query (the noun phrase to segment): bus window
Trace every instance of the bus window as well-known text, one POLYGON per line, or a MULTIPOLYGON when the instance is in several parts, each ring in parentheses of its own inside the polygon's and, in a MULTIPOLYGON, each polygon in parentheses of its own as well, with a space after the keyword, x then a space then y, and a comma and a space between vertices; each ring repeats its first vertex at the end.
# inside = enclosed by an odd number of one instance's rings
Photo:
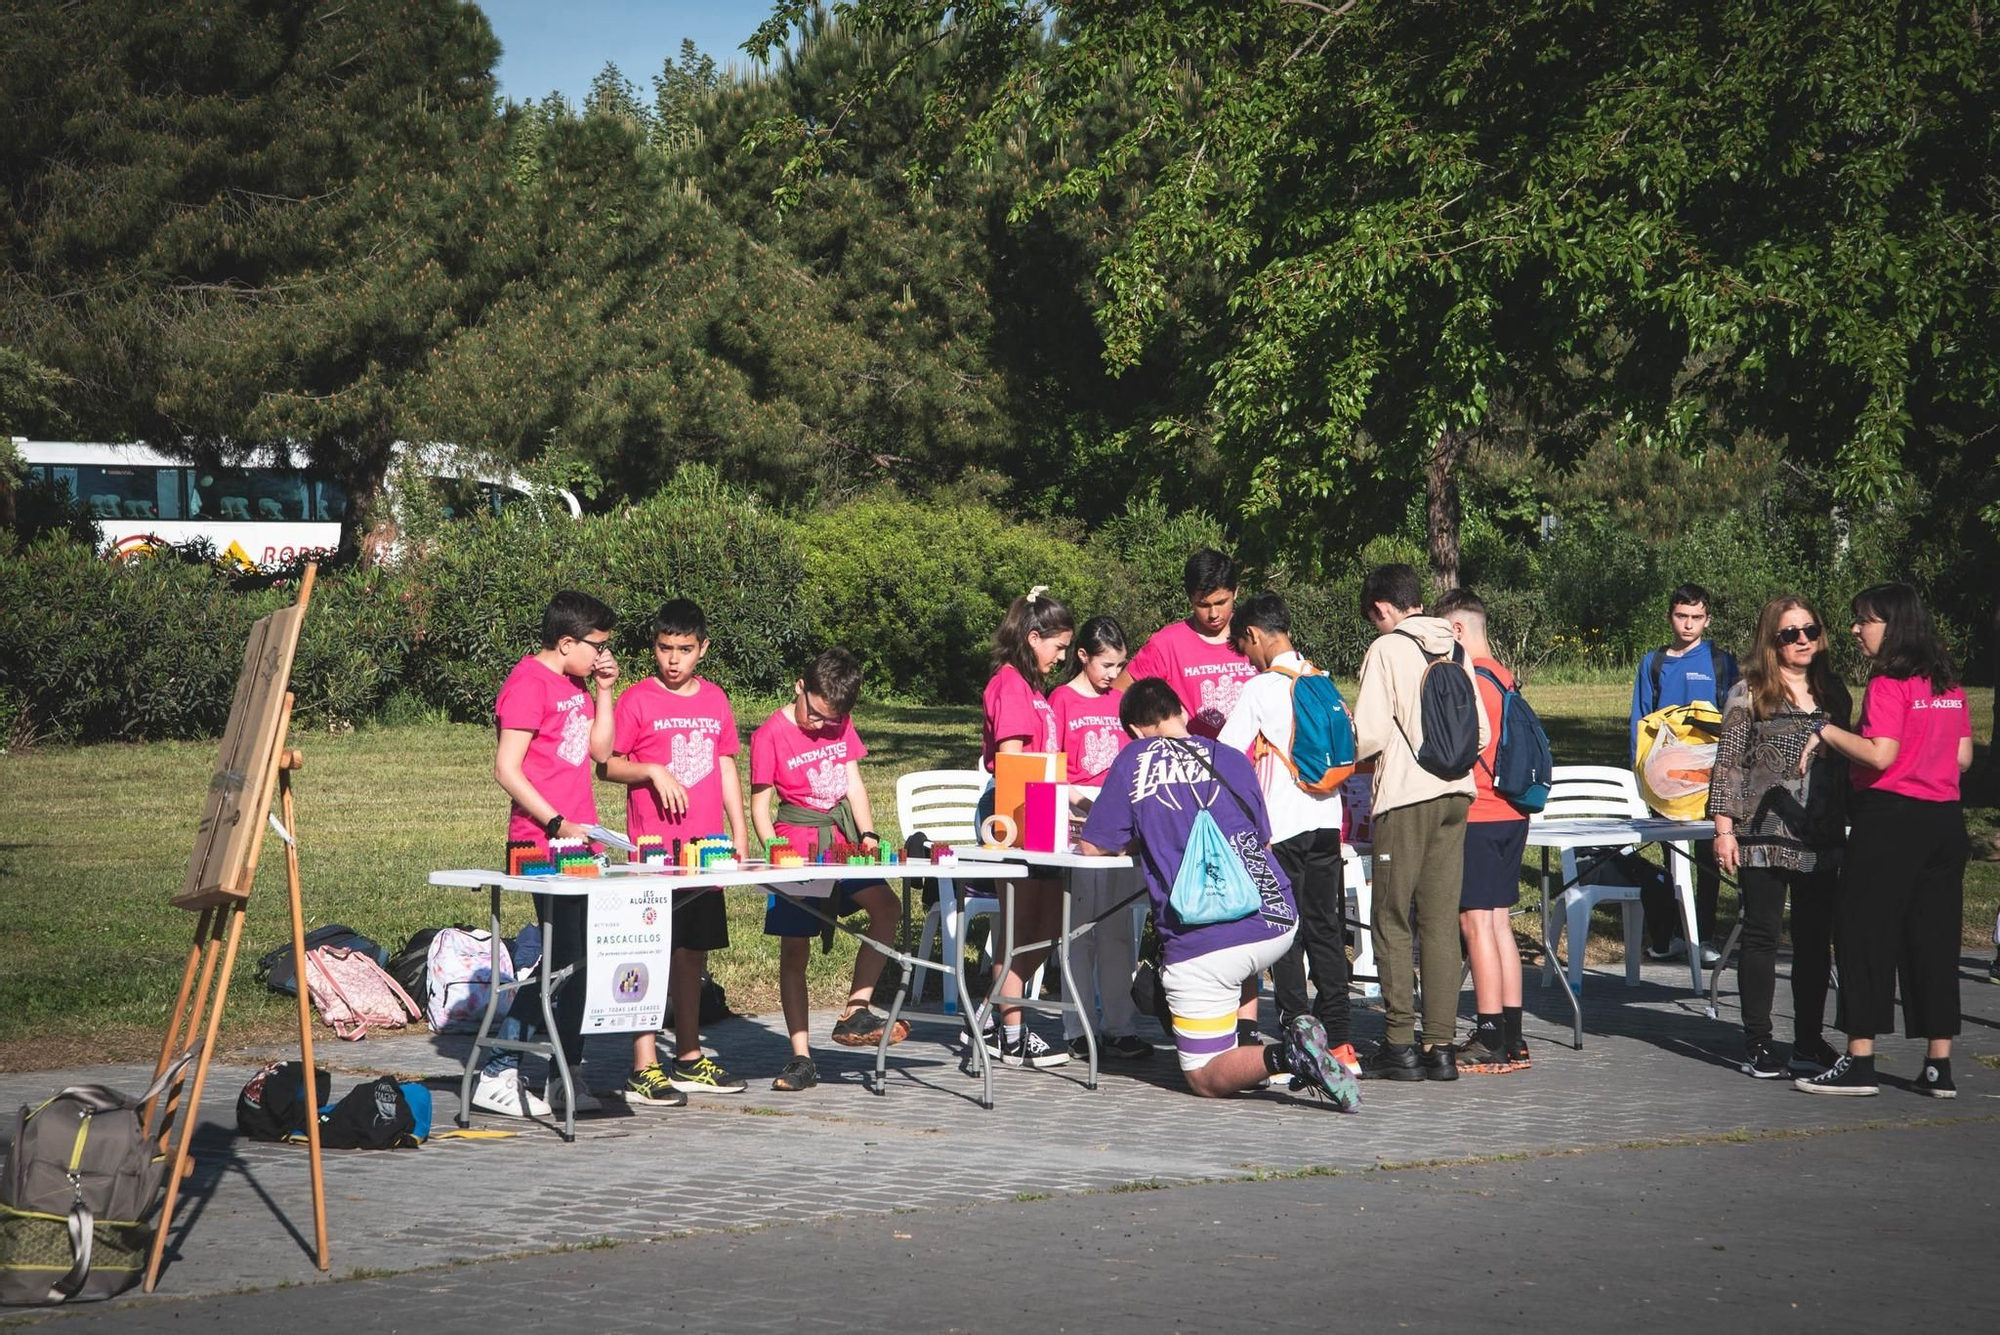
POLYGON ((61 487, 94 519, 179 519, 183 515, 177 470, 141 466, 120 467, 37 465, 30 472, 61 487))
POLYGON ((309 484, 312 494, 313 509, 312 517, 320 521, 341 522, 345 520, 348 510, 348 496, 343 486, 334 480, 314 479, 309 484))
POLYGON ((308 493, 305 480, 301 474, 268 468, 254 468, 247 471, 251 492, 251 517, 263 521, 300 521, 308 518, 308 493))
POLYGON ((252 488, 248 474, 244 470, 197 468, 192 471, 190 490, 190 514, 204 519, 248 521, 254 517, 251 506, 252 488))

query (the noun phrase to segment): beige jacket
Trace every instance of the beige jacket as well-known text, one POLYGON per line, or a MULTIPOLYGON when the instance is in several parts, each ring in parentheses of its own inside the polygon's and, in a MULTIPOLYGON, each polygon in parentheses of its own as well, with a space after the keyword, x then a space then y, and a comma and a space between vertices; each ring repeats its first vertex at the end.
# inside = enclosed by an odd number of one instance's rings
MULTIPOLYGON (((1375 758, 1373 809, 1376 814, 1452 794, 1475 795, 1476 784, 1470 773, 1457 780, 1443 780, 1420 767, 1415 756, 1423 741, 1420 688, 1427 661, 1423 651, 1448 656, 1456 645, 1449 623, 1440 618, 1420 614, 1405 619, 1395 628, 1418 640, 1393 632, 1379 636, 1367 652, 1361 666, 1357 699, 1352 714, 1357 737, 1357 753, 1362 759, 1375 758)), ((1480 748, 1483 752, 1491 737, 1484 708, 1478 710, 1480 748)), ((1477 699, 1477 683, 1469 653, 1463 664, 1477 699)))

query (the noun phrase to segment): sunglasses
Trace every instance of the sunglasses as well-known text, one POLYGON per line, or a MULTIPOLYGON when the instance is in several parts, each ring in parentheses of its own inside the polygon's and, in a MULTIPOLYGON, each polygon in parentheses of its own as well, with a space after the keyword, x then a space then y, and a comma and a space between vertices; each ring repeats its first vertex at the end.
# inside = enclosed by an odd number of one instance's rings
POLYGON ((1816 624, 1808 624, 1804 626, 1789 627, 1779 630, 1776 637, 1779 644, 1786 646, 1795 645, 1802 640, 1808 643, 1817 643, 1822 635, 1822 628, 1816 624))

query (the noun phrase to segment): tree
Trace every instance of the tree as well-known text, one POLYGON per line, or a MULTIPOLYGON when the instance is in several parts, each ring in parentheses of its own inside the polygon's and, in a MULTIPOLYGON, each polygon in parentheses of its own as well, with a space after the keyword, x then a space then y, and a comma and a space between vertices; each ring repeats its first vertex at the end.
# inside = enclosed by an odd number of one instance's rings
MULTIPOLYGON (((1430 469, 1441 565, 1453 561, 1455 441, 1560 421, 1645 448, 1714 449, 1751 427, 1828 470, 1843 501, 1866 504, 1892 494, 1918 461, 1991 429, 2000 376, 1995 294, 2000 70, 1992 24, 1967 0, 1889 6, 1553 0, 1511 6, 1262 0, 1233 7, 1172 0, 1108 4, 862 0, 835 8, 861 29, 898 38, 897 54, 828 115, 771 117, 747 142, 785 147, 777 205, 792 208, 846 142, 848 115, 948 48, 917 137, 919 176, 1027 133, 1047 144, 1072 133, 1110 80, 1122 79, 1137 108, 1128 131, 1015 201, 1016 217, 1062 200, 1091 200, 1148 153, 1158 161, 1099 273, 1108 364, 1129 367, 1160 331, 1189 319, 1188 276, 1212 275, 1225 291, 1226 324, 1186 401, 1154 431, 1221 452, 1226 499, 1252 550, 1316 561, 1327 546, 1376 532, 1430 469)), ((785 0, 749 46, 773 50, 813 6, 785 0)))

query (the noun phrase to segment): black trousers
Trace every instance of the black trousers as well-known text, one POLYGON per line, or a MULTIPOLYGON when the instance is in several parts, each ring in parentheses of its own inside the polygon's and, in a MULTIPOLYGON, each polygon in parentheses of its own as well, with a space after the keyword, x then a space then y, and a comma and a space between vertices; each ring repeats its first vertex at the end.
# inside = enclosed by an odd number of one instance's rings
POLYGON ((1865 791, 1857 796, 1839 888, 1836 945, 1841 978, 1837 1027, 1851 1037, 1869 1039, 1894 1030, 1894 1001, 1900 980, 1907 1038, 1949 1038, 1961 1032, 1958 968, 1963 912, 1963 876, 1968 854, 1966 830, 1959 802, 1930 802, 1892 793, 1865 791))
POLYGON ((1742 937, 1738 974, 1744 1032, 1748 1044, 1769 1043, 1773 1037, 1771 1011, 1776 982, 1776 965, 1787 894, 1791 902, 1793 1034, 1798 1043, 1821 1039, 1826 995, 1830 987, 1834 924, 1839 882, 1838 870, 1807 872, 1744 866, 1740 871, 1742 937))
POLYGON ((1281 1023, 1310 1010, 1325 1027, 1331 1047, 1349 1042, 1349 963, 1346 957, 1340 833, 1336 828, 1305 832, 1272 845, 1272 851, 1291 884, 1301 921, 1288 952, 1271 969, 1281 1023), (1308 961, 1315 994, 1309 1008, 1306 989, 1306 965, 1308 961))
MULTIPOLYGON (((1716 923, 1720 879, 1711 841, 1693 844, 1691 849, 1695 863, 1694 886, 1696 929, 1699 940, 1719 944, 1716 923)), ((1681 929, 1679 904, 1669 879, 1655 883, 1650 881, 1643 886, 1641 894, 1647 942, 1657 950, 1665 950, 1681 929)), ((1670 874, 1672 861, 1681 855, 1677 852, 1669 852, 1665 855, 1670 874)))
MULTIPOLYGON (((573 1067, 583 1059, 581 1034, 587 984, 585 965, 588 897, 577 895, 559 896, 536 894, 533 898, 539 920, 550 922, 555 936, 553 951, 545 940, 543 962, 538 971, 538 980, 572 962, 577 966, 576 972, 561 984, 552 1001, 556 1031, 555 1040, 560 1043, 565 1059, 573 1067)), ((510 1014, 524 1022, 539 1025, 541 1021, 540 981, 519 990, 510 1014)))

